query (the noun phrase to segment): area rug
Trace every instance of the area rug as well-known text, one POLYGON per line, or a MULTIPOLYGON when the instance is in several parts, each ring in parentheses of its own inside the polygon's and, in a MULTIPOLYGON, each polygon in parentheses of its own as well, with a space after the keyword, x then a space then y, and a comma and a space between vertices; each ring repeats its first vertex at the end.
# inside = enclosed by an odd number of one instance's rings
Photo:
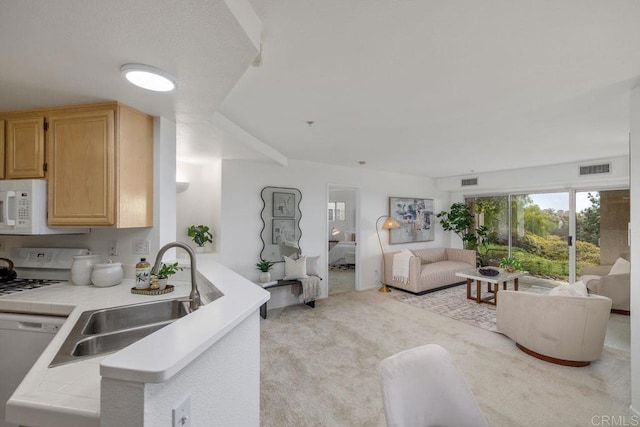
MULTIPOLYGON (((497 331, 496 324, 496 313, 495 306, 489 304, 479 303, 466 298, 466 284, 461 285, 422 295, 415 295, 399 291, 399 295, 394 297, 399 301, 420 308, 431 311, 480 328, 491 331, 497 331)), ((534 286, 524 288, 520 287, 520 291, 540 293, 546 293, 550 289, 534 286)))

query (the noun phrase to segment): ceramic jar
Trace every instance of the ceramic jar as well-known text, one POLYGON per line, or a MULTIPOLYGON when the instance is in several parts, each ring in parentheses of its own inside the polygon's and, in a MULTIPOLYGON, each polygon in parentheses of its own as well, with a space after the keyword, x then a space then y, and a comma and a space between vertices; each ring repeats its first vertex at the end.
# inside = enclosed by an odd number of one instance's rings
POLYGON ((91 275, 91 282, 98 287, 107 287, 119 284, 123 281, 123 272, 122 263, 114 263, 109 260, 105 263, 97 264, 93 265, 93 271, 91 275))
POLYGON ((101 261, 100 255, 80 255, 78 256, 74 256, 71 268, 71 282, 77 285, 91 285, 91 276, 94 265, 101 261))

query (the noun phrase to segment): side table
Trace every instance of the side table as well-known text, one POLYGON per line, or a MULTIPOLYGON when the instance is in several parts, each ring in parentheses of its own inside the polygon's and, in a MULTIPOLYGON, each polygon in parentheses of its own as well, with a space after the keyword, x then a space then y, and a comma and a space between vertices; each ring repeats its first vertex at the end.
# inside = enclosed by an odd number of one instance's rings
MULTIPOLYGON (((278 281, 273 281, 262 283, 256 283, 264 289, 268 289, 273 288, 284 286, 297 285, 302 286, 302 283, 298 280, 276 280, 278 281)), ((260 315, 263 319, 267 319, 267 301, 260 308, 260 315)), ((305 303, 308 307, 315 308, 315 300, 312 301, 309 301, 305 303)))

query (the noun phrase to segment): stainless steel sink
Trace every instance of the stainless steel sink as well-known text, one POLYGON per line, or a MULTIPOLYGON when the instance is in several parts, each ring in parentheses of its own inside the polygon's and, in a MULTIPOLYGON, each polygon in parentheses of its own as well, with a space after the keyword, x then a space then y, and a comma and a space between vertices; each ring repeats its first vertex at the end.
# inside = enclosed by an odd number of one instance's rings
POLYGON ((188 305, 179 300, 168 300, 139 305, 125 306, 94 311, 90 314, 82 332, 86 335, 100 334, 138 327, 142 325, 149 325, 164 322, 169 322, 182 317, 188 314, 188 305))
POLYGON ((93 357, 117 351, 156 331, 191 312, 188 300, 173 299, 154 302, 89 311, 82 313, 65 341, 49 366, 52 367, 93 357))

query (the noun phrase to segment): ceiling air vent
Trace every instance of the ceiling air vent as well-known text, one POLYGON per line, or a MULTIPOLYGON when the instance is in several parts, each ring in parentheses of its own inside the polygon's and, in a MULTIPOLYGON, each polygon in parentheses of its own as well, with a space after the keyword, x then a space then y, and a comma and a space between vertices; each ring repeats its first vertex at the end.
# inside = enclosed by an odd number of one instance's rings
POLYGON ((579 175, 581 176, 597 174, 603 174, 611 172, 611 163, 603 163, 605 164, 588 165, 579 167, 579 175))
POLYGON ((478 179, 477 177, 475 178, 466 178, 461 180, 461 186, 473 186, 478 185, 478 179))

